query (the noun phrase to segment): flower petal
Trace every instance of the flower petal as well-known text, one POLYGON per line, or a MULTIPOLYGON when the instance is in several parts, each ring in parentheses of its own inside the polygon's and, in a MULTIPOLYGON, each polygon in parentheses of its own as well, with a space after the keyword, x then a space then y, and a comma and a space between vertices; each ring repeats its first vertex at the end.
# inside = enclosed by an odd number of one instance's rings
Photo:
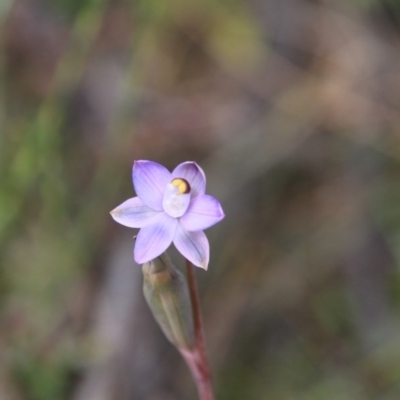
POLYGON ((211 196, 207 195, 199 195, 191 200, 190 204, 185 214, 180 218, 180 222, 185 230, 190 231, 194 231, 203 230, 215 224, 224 218, 224 213, 218 200, 211 196))
POLYGON ((206 178, 204 172, 201 167, 194 162, 188 162, 190 161, 179 164, 173 171, 172 174, 172 178, 182 178, 188 181, 191 187, 191 191, 192 197, 205 193, 206 182, 206 178))
POLYGON ((163 211, 162 204, 164 191, 166 186, 171 180, 171 173, 163 166, 155 162, 144 160, 139 160, 134 162, 133 169, 133 183, 137 196, 142 200, 144 204, 155 210, 159 211, 163 211))
POLYGON ((140 230, 137 237, 134 249, 134 258, 137 263, 140 264, 150 261, 162 254, 171 244, 175 234, 178 223, 177 219, 171 217, 164 212, 160 212, 157 216, 154 217, 151 224, 147 225, 140 230))
POLYGON ((189 232, 183 229, 183 227, 179 224, 176 230, 175 236, 173 242, 177 249, 184 257, 195 265, 204 269, 207 270, 208 265, 209 261, 209 243, 207 238, 203 231, 189 232))
POLYGON ((125 226, 133 228, 141 228, 149 223, 153 217, 157 215, 160 211, 155 211, 143 204, 139 197, 135 197, 127 200, 110 212, 113 219, 117 222, 125 226))

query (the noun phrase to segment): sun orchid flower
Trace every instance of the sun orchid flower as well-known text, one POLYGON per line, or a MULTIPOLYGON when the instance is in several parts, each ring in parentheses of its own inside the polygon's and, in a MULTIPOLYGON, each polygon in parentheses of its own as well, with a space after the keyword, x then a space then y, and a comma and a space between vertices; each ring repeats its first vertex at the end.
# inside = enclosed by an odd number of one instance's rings
POLYGON ((178 165, 171 173, 163 166, 155 162, 144 160, 134 161, 133 170, 133 182, 137 197, 130 198, 113 210, 111 214, 115 221, 128 227, 140 229, 136 239, 134 250, 134 258, 137 263, 142 264, 152 260, 161 255, 173 242, 177 249, 182 255, 196 266, 207 269, 209 260, 209 245, 208 240, 203 230, 219 222, 225 216, 218 200, 211 196, 205 194, 206 180, 203 170, 194 162, 185 162, 178 165))

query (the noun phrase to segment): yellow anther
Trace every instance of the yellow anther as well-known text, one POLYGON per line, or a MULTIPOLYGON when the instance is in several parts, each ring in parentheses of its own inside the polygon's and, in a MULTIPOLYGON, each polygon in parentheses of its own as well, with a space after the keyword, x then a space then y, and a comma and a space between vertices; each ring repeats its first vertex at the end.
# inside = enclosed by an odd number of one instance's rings
POLYGON ((185 179, 181 178, 176 178, 172 180, 171 183, 173 186, 177 187, 178 191, 177 190, 178 194, 185 194, 189 193, 191 189, 189 184, 185 179))

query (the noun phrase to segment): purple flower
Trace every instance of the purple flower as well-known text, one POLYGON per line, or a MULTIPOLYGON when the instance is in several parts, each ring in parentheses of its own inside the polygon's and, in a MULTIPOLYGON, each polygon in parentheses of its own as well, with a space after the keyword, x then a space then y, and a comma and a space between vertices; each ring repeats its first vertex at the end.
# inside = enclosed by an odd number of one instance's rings
POLYGON ((225 216, 218 200, 211 196, 205 194, 206 179, 203 170, 194 162, 185 162, 177 166, 172 173, 160 164, 145 160, 134 161, 133 170, 133 182, 137 197, 129 199, 113 210, 111 214, 115 221, 123 225, 134 228, 140 228, 134 248, 134 258, 137 263, 142 264, 152 260, 161 255, 173 242, 177 249, 182 255, 196 266, 207 269, 209 260, 209 244, 203 230, 217 223, 225 216))

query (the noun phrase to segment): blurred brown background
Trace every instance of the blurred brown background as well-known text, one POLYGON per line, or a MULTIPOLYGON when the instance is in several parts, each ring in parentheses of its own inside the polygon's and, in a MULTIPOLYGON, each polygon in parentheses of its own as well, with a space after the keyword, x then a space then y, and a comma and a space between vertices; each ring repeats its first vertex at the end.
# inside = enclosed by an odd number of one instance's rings
MULTIPOLYGON (((399 400, 400 394, 400 2, 396 0, 168 0, 0 0, 0 400, 149 400, 196 399, 197 393, 186 366, 161 333, 143 300, 141 268, 132 260, 133 231, 111 220, 108 212, 133 194, 130 171, 134 159, 151 159, 172 168, 182 161, 195 160, 206 170, 209 193, 221 199, 226 215, 225 221, 206 232, 212 245, 209 272, 197 270, 204 312, 205 328, 218 400, 399 400)), ((178 265, 182 260, 172 251, 178 265)))

